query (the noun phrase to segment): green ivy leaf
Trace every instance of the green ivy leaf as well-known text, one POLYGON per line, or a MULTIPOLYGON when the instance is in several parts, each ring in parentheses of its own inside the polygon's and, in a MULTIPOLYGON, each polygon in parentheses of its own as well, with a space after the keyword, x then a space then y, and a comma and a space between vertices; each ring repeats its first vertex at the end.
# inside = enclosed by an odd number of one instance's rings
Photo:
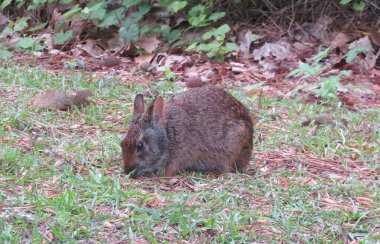
POLYGON ((224 52, 227 53, 234 51, 236 51, 238 47, 237 46, 236 44, 231 42, 227 42, 226 44, 225 42, 225 45, 223 49, 224 52))
POLYGON ((314 91, 314 93, 317 97, 321 97, 325 99, 336 98, 336 93, 340 85, 340 78, 337 76, 331 76, 329 77, 320 79, 318 83, 322 86, 320 88, 314 91))
POLYGON ((150 9, 150 6, 148 5, 141 5, 143 6, 139 6, 138 11, 133 13, 133 17, 134 17, 136 21, 138 21, 142 19, 146 13, 148 13, 150 9))
POLYGON ((1 9, 3 9, 7 7, 9 5, 11 5, 9 4, 13 1, 11 0, 7 0, 3 1, 3 2, 0 6, 1 9))
POLYGON ((215 30, 214 36, 226 36, 224 35, 230 31, 230 28, 228 24, 224 24, 222 25, 215 30))
POLYGON ((188 15, 192 17, 198 16, 204 13, 206 9, 205 6, 201 5, 197 5, 195 6, 191 9, 188 11, 188 15))
POLYGON ((128 8, 139 4, 141 3, 141 0, 123 0, 122 5, 128 8))
POLYGON ((205 14, 200 14, 200 15, 192 17, 189 17, 188 20, 190 24, 191 25, 196 27, 200 27, 207 26, 208 24, 207 19, 206 21, 207 15, 205 14))
POLYGON ((346 59, 345 59, 347 63, 351 63, 359 53, 364 53, 368 52, 369 48, 367 47, 356 47, 358 48, 354 48, 348 51, 347 55, 346 59))
POLYGON ((11 52, 5 49, 0 49, 0 59, 7 59, 12 57, 13 55, 11 52))
POLYGON ((33 47, 35 43, 35 41, 30 37, 23 37, 25 38, 21 38, 17 44, 18 47, 25 49, 29 49, 33 47))
POLYGON ((125 42, 129 43, 132 41, 137 41, 139 37, 139 26, 137 23, 130 19, 126 19, 128 20, 124 21, 123 26, 119 29, 119 33, 125 42))
POLYGON ((57 44, 62 44, 66 42, 73 34, 73 31, 72 30, 68 30, 68 31, 64 33, 60 32, 62 33, 57 33, 54 37, 54 43, 57 44))
POLYGON ((331 49, 327 48, 326 49, 320 52, 312 58, 315 63, 321 62, 320 61, 328 56, 330 50, 331 49))
POLYGON ((33 10, 37 7, 42 5, 43 4, 47 2, 47 0, 33 0, 31 4, 30 3, 27 9, 29 10, 33 10))
POLYGON ((89 8, 90 19, 95 19, 102 20, 104 17, 106 13, 106 10, 104 6, 105 4, 105 2, 100 2, 96 4, 89 8))
POLYGON ((173 41, 178 39, 181 34, 181 31, 176 29, 171 31, 168 34, 163 36, 167 42, 168 41, 169 43, 173 42, 173 41))
POLYGON ((340 0, 340 2, 339 2, 341 5, 345 5, 351 2, 353 0, 340 0))
POLYGON ((6 26, 2 32, 0 32, 0 39, 1 39, 8 35, 9 34, 13 33, 13 31, 10 27, 6 26))
POLYGON ((23 4, 24 6, 26 1, 16 1, 17 3, 16 7, 19 8, 23 6, 23 4))
POLYGON ((260 36, 256 34, 252 34, 251 37, 252 41, 254 42, 260 39, 261 37, 260 36))
POLYGON ((204 33, 203 32, 202 38, 203 40, 207 40, 214 36, 216 38, 220 40, 222 40, 224 39, 226 34, 231 30, 230 26, 226 24, 222 25, 217 28, 214 28, 204 33))
POLYGON ((176 42, 172 44, 172 48, 175 48, 179 46, 184 46, 184 45, 189 43, 189 41, 187 40, 180 40, 176 41, 176 42))
POLYGON ((217 13, 213 13, 209 18, 209 20, 213 21, 214 22, 215 22, 220 19, 224 17, 226 13, 224 12, 215 12, 217 13))
POLYGON ((199 42, 195 42, 191 44, 184 50, 187 51, 191 51, 195 49, 197 47, 198 43, 199 42))
POLYGON ((213 28, 212 29, 204 33, 203 32, 202 39, 205 40, 209 40, 213 35, 214 37, 215 30, 217 29, 213 28))
POLYGON ((99 27, 106 27, 117 24, 122 17, 123 12, 124 14, 124 10, 123 8, 119 8, 119 9, 112 11, 108 12, 105 16, 103 20, 99 25, 99 27))
POLYGON ((167 7, 169 11, 173 13, 177 13, 178 11, 182 9, 187 5, 187 1, 175 1, 171 3, 167 6, 167 7))
POLYGON ((37 44, 36 44, 33 49, 36 51, 39 51, 44 49, 45 47, 41 45, 37 44))
POLYGON ((339 77, 344 76, 348 77, 349 76, 353 73, 352 72, 351 70, 341 70, 338 75, 339 77))
POLYGON ((44 22, 44 23, 39 24, 29 29, 30 33, 31 32, 37 31, 43 29, 47 26, 48 22, 44 22))
POLYGON ((28 17, 24 17, 19 19, 18 19, 15 24, 13 28, 13 30, 17 32, 21 31, 27 27, 28 25, 27 21, 30 19, 28 17))
POLYGON ((66 18, 70 18, 74 15, 78 13, 83 9, 81 8, 77 5, 74 5, 71 9, 63 14, 63 17, 66 18))
POLYGON ((365 2, 363 1, 355 1, 353 4, 353 9, 357 11, 363 11, 365 7, 365 2))

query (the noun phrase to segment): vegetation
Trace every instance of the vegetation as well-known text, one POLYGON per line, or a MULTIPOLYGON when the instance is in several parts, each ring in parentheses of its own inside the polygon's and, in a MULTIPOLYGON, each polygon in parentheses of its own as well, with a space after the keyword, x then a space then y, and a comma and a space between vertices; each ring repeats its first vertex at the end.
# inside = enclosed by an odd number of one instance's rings
POLYGON ((173 243, 181 242, 200 243, 278 243, 380 243, 379 217, 380 213, 380 115, 377 83, 380 34, 375 23, 380 7, 374 1, 352 0, 294 1, 272 0, 228 1, 122 0, 113 1, 97 0, 3 0, 0 6, 0 243, 94 242, 173 243), (166 98, 183 91, 182 83, 187 88, 208 82, 222 84, 251 110, 254 118, 254 156, 245 174, 215 174, 187 173, 171 178, 152 176, 134 179, 121 172, 121 156, 120 141, 132 116, 133 98, 138 93, 161 94, 166 98), (74 90, 89 89, 92 94, 89 106, 81 107, 73 102, 65 105, 70 110, 38 109, 31 101, 36 95, 49 89, 57 89, 73 101, 77 95, 71 96, 74 90), (349 22, 345 28, 355 27, 356 34, 334 31, 349 22), (34 68, 9 61, 13 57, 18 60, 40 65, 34 68), (131 76, 139 76, 143 82, 132 82, 131 76), (114 74, 125 75, 122 80, 114 74))
POLYGON ((164 40, 166 47, 176 47, 180 46, 187 50, 194 50, 220 61, 224 60, 226 54, 237 50, 237 45, 226 38, 231 31, 231 26, 222 22, 235 23, 241 21, 255 23, 263 22, 269 17, 273 16, 283 25, 288 25, 290 15, 292 20, 301 22, 310 21, 310 16, 316 20, 324 14, 329 14, 326 10, 326 5, 331 12, 338 13, 337 21, 348 12, 352 10, 362 11, 367 7, 371 13, 369 17, 376 13, 378 6, 374 4, 368 4, 364 1, 358 0, 343 0, 314 2, 306 4, 300 1, 289 6, 288 2, 280 0, 264 1, 238 1, 234 0, 224 1, 205 1, 201 3, 193 1, 160 0, 156 1, 140 0, 136 1, 128 0, 119 1, 91 0, 84 1, 68 0, 61 1, 55 0, 23 1, 5 0, 0 6, 0 10, 11 19, 7 21, 0 20, 0 40, 15 35, 18 39, 5 45, 0 43, 0 58, 9 58, 12 54, 7 50, 12 49, 20 51, 37 51, 49 48, 47 43, 54 42, 55 46, 69 45, 74 41, 94 34, 85 32, 82 27, 88 27, 93 30, 101 31, 110 31, 120 36, 127 45, 134 43, 146 36, 158 36, 164 40), (202 37, 195 40, 184 38, 186 33, 196 31, 201 31, 202 37), (50 29, 53 40, 50 40, 50 36, 39 35, 40 31, 50 29), (315 17, 310 13, 316 13, 315 17))
MULTIPOLYGON (((0 103, 0 243, 37 242, 77 242, 81 240, 103 242, 119 241, 156 243, 185 241, 230 242, 346 242, 358 240, 362 243, 379 241, 378 220, 380 206, 379 181, 379 147, 380 133, 377 125, 380 111, 376 109, 362 109, 356 112, 350 111, 338 102, 305 104, 300 102, 301 98, 280 100, 261 95, 247 96, 236 90, 230 91, 255 111, 255 158, 251 163, 249 174, 229 174, 220 176, 196 174, 185 174, 171 179, 151 177, 134 180, 120 173, 120 150, 119 143, 131 114, 132 98, 136 92, 142 92, 145 88, 139 85, 121 83, 115 78, 94 80, 81 73, 55 75, 39 69, 11 65, 6 68, 1 66, 0 103), (67 90, 89 88, 95 95, 92 105, 85 108, 64 112, 44 110, 38 111, 30 106, 30 99, 42 88, 67 90), (324 113, 343 123, 301 126, 303 119, 324 113)), ((167 81, 161 81, 159 88, 162 93, 168 95, 179 88, 167 81)))

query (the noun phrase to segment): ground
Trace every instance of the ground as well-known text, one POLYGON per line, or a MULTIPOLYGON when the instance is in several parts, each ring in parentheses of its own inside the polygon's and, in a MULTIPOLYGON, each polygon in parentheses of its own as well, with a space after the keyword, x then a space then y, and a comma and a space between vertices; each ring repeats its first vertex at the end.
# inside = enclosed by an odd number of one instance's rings
MULTIPOLYGON (((0 243, 36 242, 103 243, 162 243, 268 242, 297 243, 332 242, 351 243, 374 243, 380 241, 380 152, 380 114, 379 107, 362 105, 348 106, 339 100, 308 100, 301 96, 273 96, 260 92, 245 92, 238 87, 230 87, 229 91, 252 110, 255 122, 254 155, 246 173, 218 175, 211 174, 189 173, 170 178, 155 176, 133 179, 122 173, 120 141, 126 130, 131 113, 133 95, 146 89, 146 82, 132 82, 106 75, 95 78, 86 72, 57 72, 11 64, 0 69, 0 243), (61 89, 66 91, 89 89, 93 92, 92 103, 84 108, 74 108, 69 111, 39 110, 31 105, 32 98, 38 93, 47 89, 61 89), (306 121, 319 116, 327 119, 320 121, 306 121)), ((182 90, 174 83, 164 79, 158 86, 159 92, 167 97, 182 90)))

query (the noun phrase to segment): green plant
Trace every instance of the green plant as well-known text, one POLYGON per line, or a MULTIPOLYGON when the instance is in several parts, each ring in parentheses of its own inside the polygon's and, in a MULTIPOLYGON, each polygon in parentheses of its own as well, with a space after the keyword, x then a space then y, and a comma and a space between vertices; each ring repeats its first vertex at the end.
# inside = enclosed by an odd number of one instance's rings
POLYGON ((216 12, 212 14, 208 14, 209 8, 205 7, 207 6, 201 5, 200 4, 191 8, 188 12, 188 20, 190 24, 191 28, 200 27, 204 27, 209 25, 224 17, 225 16, 225 12, 216 12))
POLYGON ((192 44, 188 46, 187 51, 194 50, 198 52, 202 52, 206 53, 209 58, 214 58, 218 61, 223 61, 227 53, 237 50, 237 44, 230 42, 226 42, 226 34, 230 31, 230 27, 226 24, 225 24, 218 27, 219 28, 214 28, 206 32, 202 36, 202 40, 205 42, 200 42, 196 41, 192 43, 192 44))
MULTIPOLYGON (((118 3, 102 0, 92 0, 80 5, 76 4, 72 5, 70 9, 65 12, 60 13, 63 19, 57 18, 54 28, 53 39, 55 44, 66 44, 73 36, 81 34, 65 28, 68 20, 80 19, 87 23, 91 22, 98 28, 108 28, 112 26, 118 27, 118 33, 125 43, 129 44, 137 41, 143 36, 154 34, 161 35, 169 45, 176 41, 173 46, 183 45, 184 41, 178 40, 182 33, 198 28, 210 26, 225 16, 225 12, 210 12, 214 3, 210 2, 204 4, 192 5, 187 1, 161 0, 154 4, 147 0, 125 0, 118 3), (167 24, 160 24, 149 22, 145 22, 154 12, 154 7, 160 7, 168 10, 168 17, 175 16, 179 11, 187 12, 187 20, 189 24, 188 28, 184 29, 167 24)), ((225 54, 236 49, 236 45, 230 42, 226 42, 226 35, 230 30, 229 25, 224 25, 210 30, 204 33, 202 42, 198 42, 199 45, 190 45, 198 52, 205 52, 208 56, 219 60, 223 60, 225 54)), ((16 33, 24 35, 16 46, 21 49, 28 50, 40 50, 44 47, 39 42, 31 38, 31 34, 46 27, 48 22, 38 23, 38 18, 34 17, 23 17, 13 22, 10 22, 7 27, 0 36, 0 38, 11 33, 16 33)), ((70 1, 59 2, 58 0, 28 1, 13 2, 18 8, 23 6, 30 10, 33 10, 45 4, 54 4, 69 3, 70 1)), ((1 6, 2 9, 10 6, 13 1, 4 1, 1 6)), ((9 53, 1 52, 0 57, 6 57, 9 53)))
MULTIPOLYGON (((351 71, 343 70, 336 75, 332 75, 327 77, 319 78, 317 84, 319 86, 312 89, 312 93, 318 97, 326 99, 335 99, 338 89, 343 86, 340 82, 341 76, 348 76, 351 71)), ((298 68, 289 73, 289 77, 290 76, 296 77, 302 79, 306 79, 310 77, 319 77, 323 72, 327 70, 330 66, 321 64, 320 61, 327 57, 329 53, 329 49, 328 48, 315 55, 312 59, 313 62, 311 64, 303 63, 302 62, 298 68)), ((313 86, 313 85, 306 82, 305 83, 296 87, 294 91, 295 92, 305 88, 309 88, 313 86)), ((354 53, 357 55, 358 51, 354 53)), ((354 54, 350 55, 353 56, 354 54)))
POLYGON ((354 10, 359 11, 363 11, 366 5, 366 2, 361 0, 340 0, 340 2, 339 3, 343 5, 348 5, 346 4, 352 3, 352 5, 351 5, 354 10))

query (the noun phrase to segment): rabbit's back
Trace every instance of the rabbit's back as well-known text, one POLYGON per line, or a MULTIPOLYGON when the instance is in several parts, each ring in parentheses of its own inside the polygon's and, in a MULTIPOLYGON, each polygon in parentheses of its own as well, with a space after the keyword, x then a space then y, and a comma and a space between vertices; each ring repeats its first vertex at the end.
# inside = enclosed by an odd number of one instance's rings
POLYGON ((253 123, 249 110, 235 98, 227 92, 222 89, 211 86, 207 87, 196 88, 175 97, 166 102, 164 109, 165 127, 169 143, 168 147, 169 151, 169 161, 167 167, 166 174, 170 176, 186 169, 205 171, 231 172, 237 170, 241 171, 250 161, 252 149, 253 129, 253 123))

